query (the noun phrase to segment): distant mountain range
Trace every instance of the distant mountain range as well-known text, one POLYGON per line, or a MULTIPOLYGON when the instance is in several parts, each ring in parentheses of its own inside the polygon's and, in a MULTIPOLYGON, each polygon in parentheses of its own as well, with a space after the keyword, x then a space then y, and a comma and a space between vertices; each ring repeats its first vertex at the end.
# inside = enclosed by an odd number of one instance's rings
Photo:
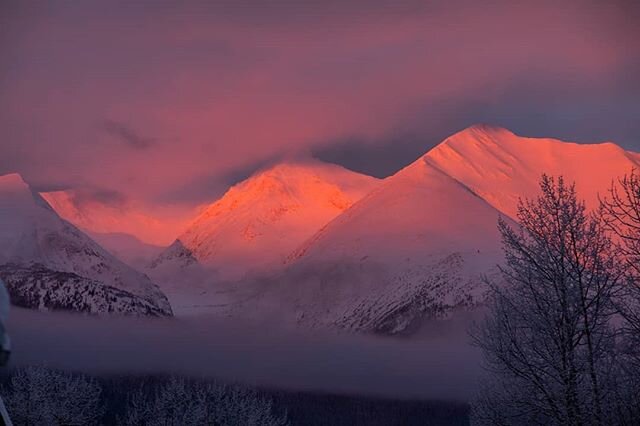
MULTIPOLYGON (((625 151, 613 144, 582 145, 550 139, 536 139, 520 137, 504 129, 486 126, 475 126, 451 136, 413 163, 382 182, 377 188, 323 228, 293 253, 279 285, 272 287, 280 293, 274 297, 288 298, 300 321, 367 331, 390 332, 412 331, 422 317, 446 315, 453 310, 473 306, 483 301, 485 286, 482 275, 496 276, 496 265, 502 261, 501 243, 496 221, 500 215, 508 221, 515 218, 519 197, 536 197, 541 174, 564 175, 568 181, 575 181, 577 190, 591 208, 597 206, 598 194, 605 194, 614 178, 640 165, 640 155, 625 151)), ((261 297, 271 298, 270 291, 261 297)))
MULTIPOLYGON (((481 276, 494 276, 502 257, 500 238, 496 226, 499 215, 510 221, 515 217, 519 197, 535 197, 541 174, 560 175, 575 183, 580 196, 592 207, 596 207, 598 194, 604 194, 614 178, 640 166, 640 154, 629 152, 612 143, 578 144, 551 139, 522 138, 503 128, 478 125, 454 134, 393 176, 380 180, 318 161, 283 163, 259 172, 229 189, 221 198, 202 210, 167 249, 147 245, 127 236, 126 227, 109 229, 115 235, 107 237, 97 228, 91 229, 91 211, 83 210, 83 221, 67 218, 130 262, 138 252, 140 259, 151 259, 145 269, 168 295, 177 313, 210 312, 249 317, 275 316, 311 327, 337 327, 350 330, 391 334, 412 332, 425 317, 443 317, 458 309, 471 309, 482 302, 485 288, 481 276)), ((116 260, 84 235, 100 255, 116 260)), ((52 203, 55 209, 65 210, 61 203, 52 203)), ((49 209, 42 198, 38 208, 49 209)))

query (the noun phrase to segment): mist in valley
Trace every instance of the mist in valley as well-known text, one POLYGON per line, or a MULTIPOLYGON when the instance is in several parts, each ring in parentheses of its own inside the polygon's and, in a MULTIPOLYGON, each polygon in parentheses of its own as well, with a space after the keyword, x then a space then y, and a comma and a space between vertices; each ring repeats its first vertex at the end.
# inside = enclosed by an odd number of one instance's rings
POLYGON ((210 378, 256 386, 298 391, 308 391, 396 398, 411 398, 465 401, 472 395, 479 370, 479 352, 469 345, 468 326, 478 314, 456 315, 455 319, 438 321, 427 324, 413 337, 379 337, 286 329, 276 324, 243 322, 211 316, 164 319, 148 319, 128 317, 98 317, 56 312, 44 313, 14 308, 7 325, 14 345, 10 368, 36 364, 53 368, 99 375, 179 375, 196 378, 210 378))

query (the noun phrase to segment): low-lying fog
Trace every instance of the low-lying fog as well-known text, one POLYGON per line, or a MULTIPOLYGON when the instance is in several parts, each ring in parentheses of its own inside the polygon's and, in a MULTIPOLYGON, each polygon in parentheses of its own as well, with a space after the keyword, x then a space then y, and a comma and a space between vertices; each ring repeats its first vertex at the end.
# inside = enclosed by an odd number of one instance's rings
POLYGON ((271 324, 243 324, 226 319, 203 317, 168 319, 102 318, 62 313, 42 313, 15 308, 11 312, 8 327, 13 343, 12 366, 43 364, 51 367, 96 373, 135 374, 175 373, 198 377, 210 377, 270 387, 404 398, 452 399, 461 400, 470 396, 479 370, 479 354, 476 348, 470 347, 467 327, 471 318, 436 322, 424 328, 417 338, 385 338, 279 329, 271 324))

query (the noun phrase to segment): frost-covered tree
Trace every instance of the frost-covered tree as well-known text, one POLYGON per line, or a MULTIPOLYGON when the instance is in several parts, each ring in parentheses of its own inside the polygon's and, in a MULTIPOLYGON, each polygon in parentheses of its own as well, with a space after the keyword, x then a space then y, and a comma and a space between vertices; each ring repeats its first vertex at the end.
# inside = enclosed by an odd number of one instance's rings
POLYGON ((256 426, 260 425, 269 426, 284 426, 289 424, 285 415, 276 415, 271 401, 260 397, 254 390, 247 389, 235 386, 223 385, 209 385, 211 399, 209 402, 212 407, 213 417, 218 422, 215 424, 240 424, 250 426, 256 426))
POLYGON ((607 225, 614 235, 619 249, 621 262, 627 266, 627 280, 617 301, 619 312, 624 319, 621 329, 622 356, 625 361, 622 366, 624 373, 625 386, 621 391, 621 409, 630 417, 640 424, 640 366, 640 170, 632 169, 630 173, 613 182, 606 197, 601 200, 601 213, 607 225))
POLYGON ((608 196, 601 200, 601 204, 605 220, 607 224, 620 239, 620 245, 624 255, 624 259, 637 275, 640 275, 640 172, 636 169, 632 169, 630 173, 613 182, 609 190, 608 196))
POLYGON ((143 385, 130 396, 126 413, 120 423, 131 426, 156 425, 170 426, 209 425, 283 426, 288 425, 287 417, 275 414, 271 402, 258 396, 254 391, 244 389, 239 387, 189 381, 182 378, 173 377, 154 391, 149 385, 143 385))
POLYGON ((615 258, 615 250, 600 216, 587 213, 584 203, 578 200, 574 186, 565 184, 564 180, 543 176, 540 183, 541 193, 535 200, 520 201, 517 218, 520 226, 514 229, 503 220, 499 222, 506 263, 501 269, 503 281, 499 286, 490 282, 489 312, 485 320, 473 333, 474 341, 482 350, 489 375, 480 395, 473 404, 472 415, 475 424, 509 425, 514 424, 577 425, 613 425, 617 370, 615 351, 615 337, 610 321, 615 312, 614 299, 624 272, 615 258))
POLYGON ((8 388, 4 390, 8 410, 13 422, 17 425, 87 425, 98 424, 103 414, 103 409, 101 405, 101 387, 96 381, 82 375, 67 373, 38 366, 32 366, 19 369, 13 373, 10 379, 8 388))
POLYGON ((130 397, 126 416, 123 423, 127 425, 206 425, 208 416, 207 395, 205 386, 191 386, 183 379, 173 377, 160 388, 155 390, 151 389, 143 383, 130 397))
POLYGON ((629 174, 622 177, 612 184, 607 197, 601 200, 601 208, 604 219, 607 225, 616 236, 620 251, 622 261, 628 266, 629 279, 619 303, 621 313, 626 320, 628 326, 626 330, 628 339, 630 338, 629 347, 638 349, 637 355, 640 359, 640 172, 634 168, 629 174))

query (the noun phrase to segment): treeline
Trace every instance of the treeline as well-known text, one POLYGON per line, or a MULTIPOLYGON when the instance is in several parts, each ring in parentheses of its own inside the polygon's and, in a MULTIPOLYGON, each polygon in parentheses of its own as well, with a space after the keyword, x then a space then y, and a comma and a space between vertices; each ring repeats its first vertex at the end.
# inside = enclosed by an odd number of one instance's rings
POLYGON ((228 425, 267 426, 284 426, 290 424, 285 413, 275 409, 271 400, 254 390, 238 386, 231 386, 209 381, 198 381, 178 377, 158 378, 98 379, 82 374, 65 372, 38 366, 17 369, 8 377, 2 391, 10 417, 15 425, 87 425, 114 424, 128 426, 228 425))
POLYGON ((166 376, 122 376, 94 377, 84 374, 65 372, 43 367, 29 367, 13 370, 1 379, 0 391, 15 425, 119 425, 152 426, 229 425, 262 426, 283 425, 330 426, 447 425, 469 425, 469 407, 466 403, 431 401, 407 401, 249 388, 243 386, 223 384, 215 381, 166 376))
POLYGON ((489 313, 484 322, 476 326, 472 333, 475 344, 481 348, 487 373, 482 382, 481 389, 472 405, 472 425, 640 425, 640 174, 634 170, 613 183, 595 211, 588 211, 576 192, 575 185, 568 184, 561 178, 542 177, 539 196, 532 200, 521 200, 518 209, 518 226, 512 226, 503 219, 499 223, 506 261, 501 268, 502 282, 487 282, 489 286, 489 313))

